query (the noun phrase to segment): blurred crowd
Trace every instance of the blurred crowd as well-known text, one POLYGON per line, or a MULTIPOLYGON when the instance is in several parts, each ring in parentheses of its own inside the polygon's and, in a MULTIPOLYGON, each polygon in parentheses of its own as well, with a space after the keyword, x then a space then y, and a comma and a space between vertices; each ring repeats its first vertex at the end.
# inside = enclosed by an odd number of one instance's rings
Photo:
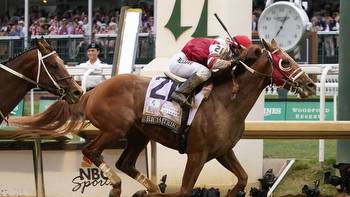
MULTIPOLYGON (((75 9, 62 12, 56 11, 51 13, 44 10, 32 10, 30 13, 30 22, 28 32, 29 35, 62 35, 81 34, 85 35, 88 31, 88 21, 87 10, 81 7, 75 9)), ((118 29, 119 9, 108 9, 100 7, 93 10, 92 34, 115 34, 118 29)), ((25 29, 24 28, 24 16, 23 11, 18 10, 14 16, 0 16, 0 36, 24 36, 25 29)), ((151 9, 143 8, 141 32, 146 32, 153 33, 153 13, 151 9)))

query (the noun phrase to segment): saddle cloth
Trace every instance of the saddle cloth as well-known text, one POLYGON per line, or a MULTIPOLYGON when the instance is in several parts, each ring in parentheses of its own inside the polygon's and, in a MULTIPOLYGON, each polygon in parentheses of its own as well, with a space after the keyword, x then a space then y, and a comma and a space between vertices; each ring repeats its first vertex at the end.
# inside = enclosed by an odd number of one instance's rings
MULTIPOLYGON (((165 126, 177 134, 181 125, 182 109, 178 103, 170 101, 170 96, 176 88, 178 84, 167 77, 161 76, 156 76, 151 79, 148 87, 145 99, 142 121, 144 123, 165 126)), ((186 124, 189 126, 192 122, 197 111, 204 97, 203 89, 197 94, 196 94, 190 111, 188 120, 186 124)))

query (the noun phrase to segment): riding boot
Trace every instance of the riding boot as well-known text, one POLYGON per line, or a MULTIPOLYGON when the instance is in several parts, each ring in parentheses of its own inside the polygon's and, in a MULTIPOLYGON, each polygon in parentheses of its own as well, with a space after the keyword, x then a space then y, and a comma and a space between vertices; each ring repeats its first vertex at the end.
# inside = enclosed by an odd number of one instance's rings
POLYGON ((177 102, 182 106, 184 105, 191 106, 191 105, 187 100, 188 95, 199 85, 204 81, 201 78, 195 74, 193 74, 174 91, 171 96, 171 99, 177 102))

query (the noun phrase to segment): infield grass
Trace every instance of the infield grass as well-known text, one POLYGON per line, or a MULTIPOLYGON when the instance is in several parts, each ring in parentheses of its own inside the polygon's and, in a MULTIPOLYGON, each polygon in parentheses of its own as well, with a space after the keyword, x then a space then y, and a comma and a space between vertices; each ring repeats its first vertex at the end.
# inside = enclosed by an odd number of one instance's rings
POLYGON ((334 196, 338 193, 334 186, 324 184, 323 177, 325 172, 331 171, 334 176, 335 170, 332 166, 336 160, 336 140, 325 140, 325 162, 323 168, 318 161, 318 155, 319 140, 264 140, 264 158, 295 158, 296 161, 273 194, 273 196, 292 196, 302 194, 301 190, 304 185, 313 186, 315 180, 320 179, 320 188, 322 196, 334 196))

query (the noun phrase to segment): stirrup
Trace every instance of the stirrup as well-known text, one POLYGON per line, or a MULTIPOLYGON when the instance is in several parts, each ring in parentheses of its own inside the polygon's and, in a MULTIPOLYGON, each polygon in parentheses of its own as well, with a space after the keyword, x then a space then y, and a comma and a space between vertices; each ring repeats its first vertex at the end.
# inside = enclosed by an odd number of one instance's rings
POLYGON ((182 107, 186 106, 188 107, 192 107, 191 103, 188 102, 188 100, 189 96, 186 97, 186 96, 181 93, 174 92, 171 96, 171 99, 176 102, 182 107), (186 99, 181 98, 182 96, 186 99))

